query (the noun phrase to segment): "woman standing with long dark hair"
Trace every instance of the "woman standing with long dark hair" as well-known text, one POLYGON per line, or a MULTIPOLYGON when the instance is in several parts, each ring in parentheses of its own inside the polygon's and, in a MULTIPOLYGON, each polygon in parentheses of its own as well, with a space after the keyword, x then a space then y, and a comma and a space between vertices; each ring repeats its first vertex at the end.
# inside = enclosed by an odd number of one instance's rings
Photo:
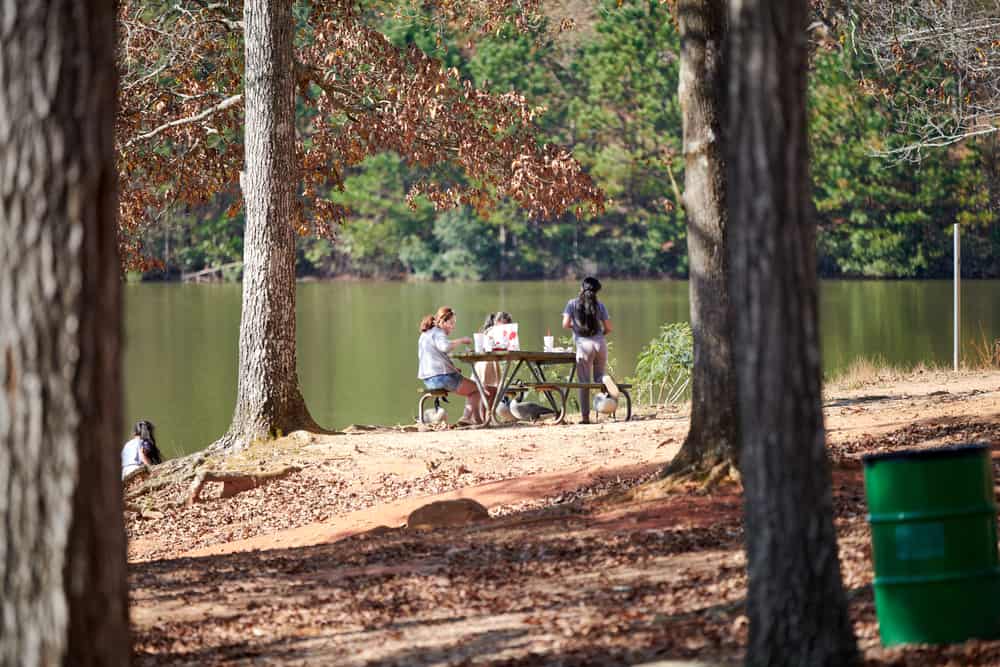
MULTIPOLYGON (((582 282, 578 297, 570 300, 564 309, 562 324, 563 328, 573 330, 576 352, 576 371, 578 382, 589 383, 595 380, 604 384, 611 396, 618 397, 618 389, 611 376, 606 374, 608 349, 605 336, 611 333, 612 327, 607 309, 596 297, 602 286, 599 280, 589 275, 582 282)), ((590 406, 588 389, 579 389, 579 395, 581 414, 581 423, 589 423, 590 406)))

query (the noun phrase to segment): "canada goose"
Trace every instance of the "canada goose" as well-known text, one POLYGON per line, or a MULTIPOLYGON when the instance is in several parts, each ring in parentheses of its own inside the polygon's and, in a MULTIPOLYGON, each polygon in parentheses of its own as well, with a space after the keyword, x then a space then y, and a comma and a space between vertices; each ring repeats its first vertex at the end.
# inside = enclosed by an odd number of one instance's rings
POLYGON ((513 416, 520 420, 533 422, 537 419, 543 416, 557 413, 553 409, 529 402, 522 402, 512 398, 509 403, 509 409, 513 416))
POLYGON ((495 415, 498 420, 506 422, 513 421, 515 418, 511 412, 510 403, 510 398, 505 396, 495 410, 495 415))
POLYGON ((447 417, 446 411, 441 405, 441 400, 447 401, 447 399, 443 399, 439 397, 435 397, 434 402, 434 408, 429 408, 424 410, 422 423, 427 424, 435 424, 445 422, 447 417))
POLYGON ((592 401, 593 408, 597 413, 611 415, 615 413, 619 402, 614 398, 605 393, 601 392, 595 394, 592 401))

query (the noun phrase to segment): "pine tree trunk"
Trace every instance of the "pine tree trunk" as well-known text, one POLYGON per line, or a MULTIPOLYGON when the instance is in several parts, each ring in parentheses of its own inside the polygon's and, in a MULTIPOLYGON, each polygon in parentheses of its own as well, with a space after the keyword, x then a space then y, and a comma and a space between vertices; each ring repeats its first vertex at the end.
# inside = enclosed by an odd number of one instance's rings
POLYGON ((694 347, 691 414, 689 432, 681 449, 665 470, 665 474, 681 474, 708 470, 721 463, 737 464, 738 460, 738 443, 734 373, 729 322, 726 184, 723 126, 725 96, 723 46, 726 30, 725 0, 680 0, 676 6, 681 38, 679 97, 682 109, 685 170, 684 204, 687 221, 691 321, 694 347))
POLYGON ((858 656, 842 584, 834 526, 830 476, 822 415, 815 242, 808 155, 806 100, 807 54, 807 6, 805 0, 776 4, 758 0, 735 0, 731 6, 728 149, 731 270, 730 292, 735 330, 736 354, 749 580, 747 606, 750 623, 747 665, 843 666, 857 664, 858 656))
POLYGON ((293 41, 294 25, 290 0, 247 0, 244 5, 246 57, 245 175, 241 178, 246 212, 242 314, 240 330, 237 402, 229 431, 214 447, 240 448, 255 440, 277 437, 299 429, 318 430, 299 389, 296 364, 295 199, 298 183, 295 144, 293 41))
POLYGON ((116 86, 114 2, 97 1, 84 4, 54 0, 19 0, 4 7, 0 24, 0 213, 0 600, 0 665, 125 665, 130 657, 119 453, 122 439, 120 359, 121 333, 121 280, 117 250, 117 212, 113 136, 116 86))

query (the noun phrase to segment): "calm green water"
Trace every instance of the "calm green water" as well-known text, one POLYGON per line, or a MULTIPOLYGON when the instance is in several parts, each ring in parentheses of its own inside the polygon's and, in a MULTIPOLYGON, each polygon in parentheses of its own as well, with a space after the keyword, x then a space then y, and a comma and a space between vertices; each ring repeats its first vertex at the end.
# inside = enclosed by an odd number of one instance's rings
MULTIPOLYGON (((417 329, 420 318, 440 305, 451 305, 459 313, 455 336, 472 335, 490 310, 508 310, 519 324, 523 349, 540 348, 547 328, 559 336, 562 307, 577 291, 577 282, 553 282, 433 284, 331 282, 298 285, 298 362, 301 387, 313 416, 326 427, 340 428, 352 423, 412 423, 415 414, 417 329)), ((126 419, 148 418, 157 425, 158 442, 168 456, 200 449, 222 434, 230 421, 235 395, 241 285, 130 284, 126 288, 126 419)), ((893 364, 908 365, 918 362, 951 364, 951 282, 845 282, 825 282, 821 289, 821 324, 825 370, 833 373, 858 357, 883 357, 893 364)), ((660 324, 688 319, 687 282, 608 281, 602 293, 616 331, 611 337, 615 374, 630 375, 641 347, 657 334, 660 324)), ((972 359, 972 342, 983 337, 1000 338, 1000 316, 994 307, 1000 298, 1000 281, 964 281, 963 286, 963 335, 966 358, 972 359)))

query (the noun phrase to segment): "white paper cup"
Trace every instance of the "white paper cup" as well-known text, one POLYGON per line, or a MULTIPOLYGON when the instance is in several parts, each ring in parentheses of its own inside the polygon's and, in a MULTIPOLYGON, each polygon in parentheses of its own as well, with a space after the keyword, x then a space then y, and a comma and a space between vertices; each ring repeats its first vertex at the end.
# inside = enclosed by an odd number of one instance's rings
POLYGON ((552 350, 554 346, 554 336, 543 336, 543 350, 547 352, 552 350))
POLYGON ((473 333, 474 343, 474 349, 476 353, 480 353, 484 351, 485 340, 486 338, 485 334, 481 333, 473 333))

